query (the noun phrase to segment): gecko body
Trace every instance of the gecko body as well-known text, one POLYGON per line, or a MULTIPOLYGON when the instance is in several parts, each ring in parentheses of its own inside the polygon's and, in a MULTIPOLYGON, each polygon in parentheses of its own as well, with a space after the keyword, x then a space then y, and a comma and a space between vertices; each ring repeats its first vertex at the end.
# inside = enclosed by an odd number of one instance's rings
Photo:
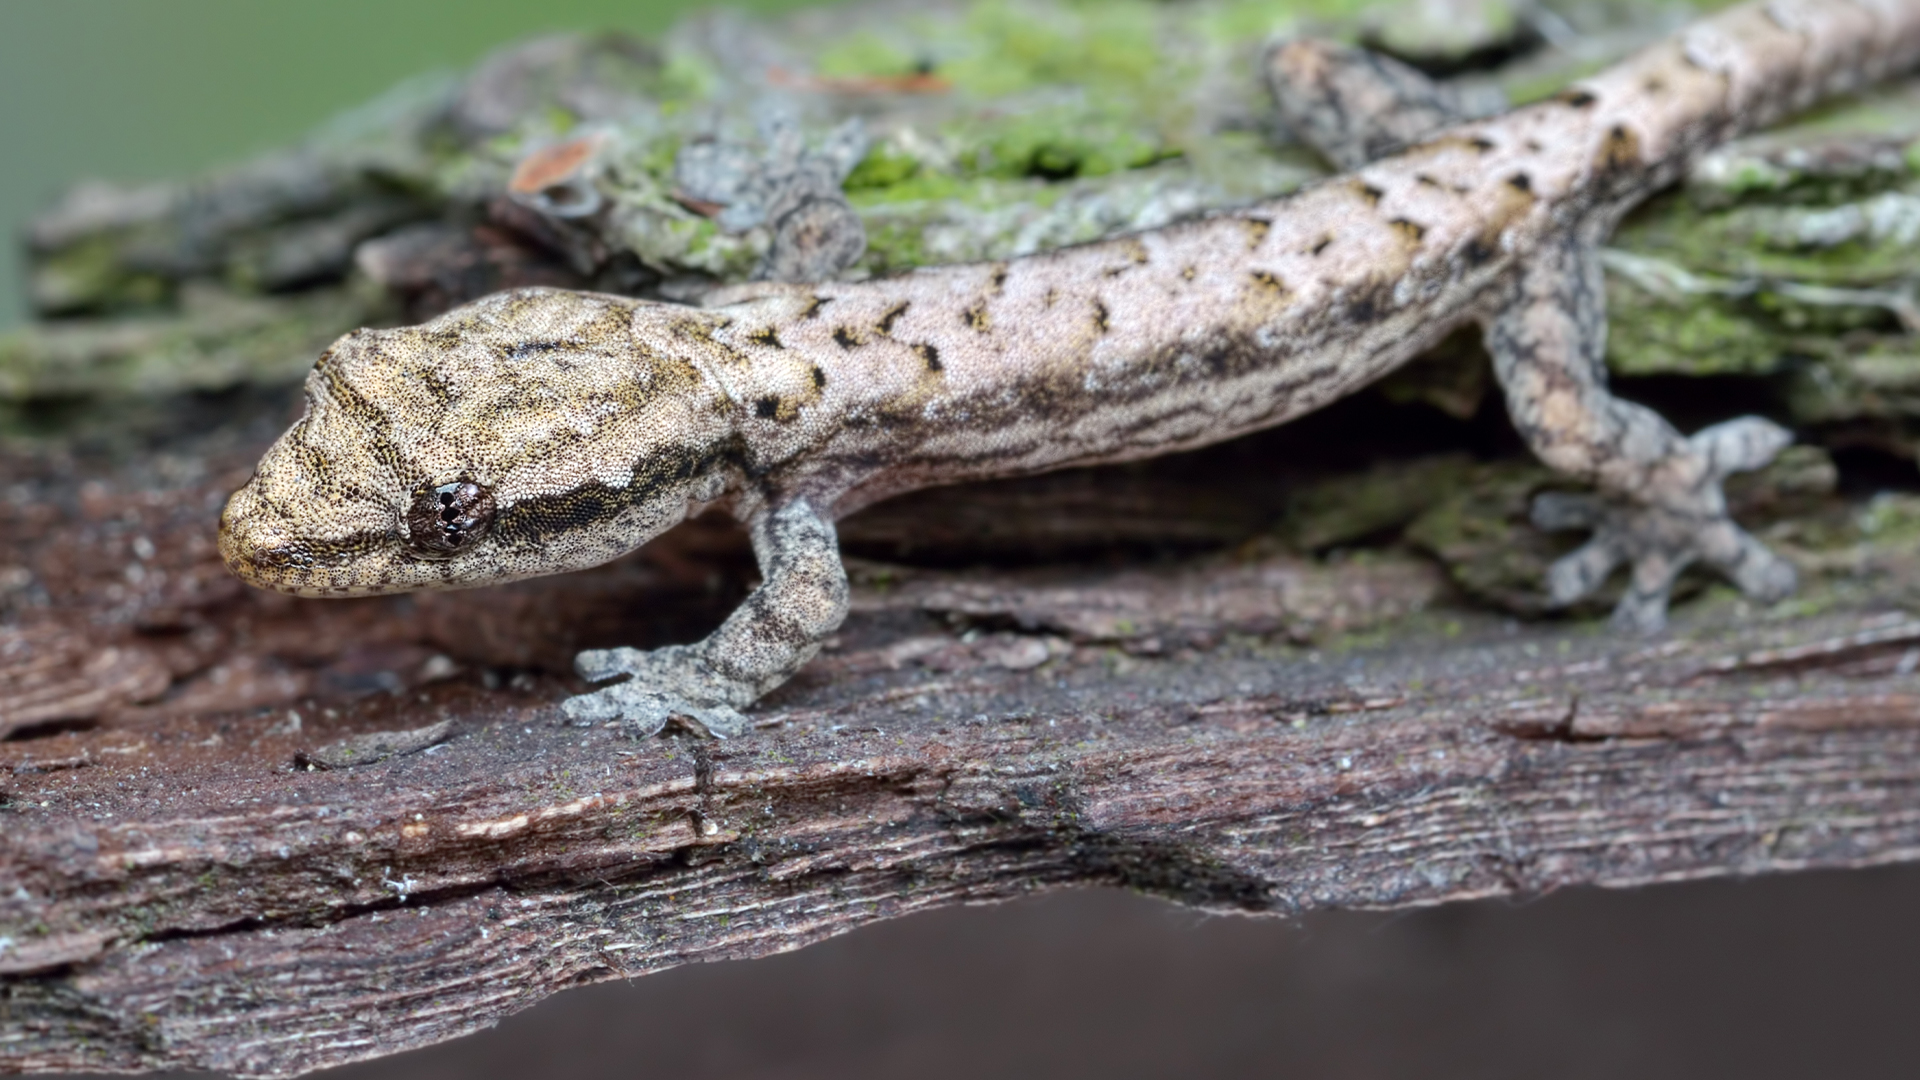
MULTIPOLYGON (((880 498, 930 485, 1139 458, 1203 445, 1297 417, 1378 378, 1469 321, 1482 324, 1515 425, 1543 461, 1596 486, 1596 497, 1546 499, 1535 508, 1542 525, 1592 527, 1594 539, 1552 568, 1548 589, 1561 602, 1591 591, 1620 563, 1633 569, 1617 622, 1658 627, 1674 575, 1703 559, 1761 599, 1791 591, 1793 570, 1728 520, 1719 484, 1727 472, 1764 465, 1789 437, 1764 419, 1739 419, 1684 438, 1656 414, 1607 392, 1600 244, 1622 213, 1723 139, 1920 61, 1920 2, 1776 0, 1732 9, 1534 107, 1442 129, 1401 151, 1282 199, 1156 230, 999 263, 938 267, 869 282, 737 287, 703 308, 544 288, 496 294, 417 327, 351 333, 323 355, 308 383, 308 413, 274 446, 222 516, 221 549, 232 570, 253 584, 314 597, 466 587, 592 566, 619 556, 703 507, 722 506, 748 523, 765 581, 709 639, 691 646, 583 652, 577 666, 588 679, 630 678, 565 704, 578 720, 620 719, 645 734, 675 717, 720 736, 744 730, 743 707, 799 669, 845 615, 847 591, 831 521, 880 498)), ((1326 96, 1320 120, 1364 130, 1326 96)))

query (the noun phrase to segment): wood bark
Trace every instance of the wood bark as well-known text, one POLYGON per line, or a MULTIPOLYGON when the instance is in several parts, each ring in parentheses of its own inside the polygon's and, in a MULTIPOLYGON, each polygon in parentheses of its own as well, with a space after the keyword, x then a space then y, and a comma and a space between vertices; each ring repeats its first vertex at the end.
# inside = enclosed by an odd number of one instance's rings
MULTIPOLYGON (((1621 639, 1582 621, 1517 622, 1461 602, 1429 560, 1390 550, 1350 561, 1273 553, 992 570, 861 568, 857 614, 832 650, 760 708, 752 738, 625 740, 616 729, 567 727, 554 704, 579 685, 552 671, 578 643, 699 632, 744 588, 737 534, 700 522, 645 555, 585 576, 423 599, 301 603, 239 590, 208 559, 209 516, 257 443, 236 437, 163 483, 166 463, 14 462, 6 522, 9 557, 34 580, 10 617, 5 671, 12 739, 0 745, 0 1063, 9 1072, 202 1068, 277 1077, 414 1048, 474 1030, 564 987, 697 961, 762 956, 917 910, 1087 883, 1129 887, 1217 911, 1285 914, 1326 907, 1396 907, 1484 897, 1909 860, 1920 850, 1920 623, 1892 605, 1905 562, 1857 565, 1798 609, 1759 613, 1721 592, 1682 610, 1678 629, 1657 641, 1621 639)), ((923 505, 932 535, 1015 497, 954 492, 945 526, 923 505)))
MULTIPOLYGON (((763 956, 914 911, 1084 884, 1132 888, 1215 911, 1282 916, 1327 907, 1381 908, 1920 859, 1920 539, 1920 497, 1837 497, 1835 461, 1817 448, 1729 490, 1738 516, 1802 566, 1801 595, 1765 612, 1693 580, 1670 633, 1647 641, 1608 634, 1599 607, 1543 614, 1541 571, 1572 542, 1530 529, 1527 500, 1554 479, 1524 461, 1472 342, 1279 431, 1163 461, 905 496, 840 524, 856 584, 854 617, 817 662, 754 710, 758 732, 728 743, 568 726, 558 711, 577 649, 693 640, 714 626, 750 586, 754 563, 737 528, 702 519, 601 570, 470 593, 341 602, 299 601, 245 590, 212 551, 218 509, 298 403, 284 379, 315 352, 280 340, 368 318, 338 281, 271 298, 229 296, 233 265, 179 269, 180 314, 107 318, 125 298, 75 295, 47 311, 104 314, 35 328, 7 422, 44 436, 0 451, 0 1073, 206 1069, 273 1078, 394 1053, 466 1034, 567 987, 700 961, 763 956), (88 392, 57 407, 27 398, 88 392)), ((1855 459, 1851 490, 1913 482, 1913 389, 1892 373, 1913 326, 1859 321, 1912 267, 1872 246, 1839 278, 1823 246, 1766 278, 1805 284, 1788 308, 1733 305, 1752 269, 1706 263, 1660 277, 1666 259, 1759 241, 1688 241, 1702 208, 1675 202, 1628 227, 1626 255, 1643 272, 1612 289, 1614 339, 1639 372, 1720 374, 1627 388, 1689 427, 1764 407, 1855 459), (1752 376, 1671 315, 1698 307, 1787 364, 1752 376)), ((434 213, 447 219, 334 261, 362 266, 424 310, 508 284, 584 282, 511 204, 420 208, 393 202, 389 176, 363 192, 350 169, 331 209, 376 231, 434 213)), ((1828 229, 1837 209, 1909 185, 1910 134, 1880 132, 1759 144, 1727 176, 1766 172, 1828 229)), ((244 171, 187 199, 133 192, 123 204, 204 209, 210 192, 287 210, 285 252, 314 238, 312 193, 297 169, 244 171)), ((108 214, 72 250, 153 238, 108 214)), ((267 250, 250 231, 231 258, 267 250)))

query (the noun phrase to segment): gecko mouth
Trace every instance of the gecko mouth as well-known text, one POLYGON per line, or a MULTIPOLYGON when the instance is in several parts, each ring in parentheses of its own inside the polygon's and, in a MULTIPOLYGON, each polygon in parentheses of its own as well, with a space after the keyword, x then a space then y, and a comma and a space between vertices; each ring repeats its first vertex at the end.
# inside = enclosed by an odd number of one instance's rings
POLYGON ((398 530, 392 526, 377 530, 357 530, 338 537, 316 537, 294 528, 294 521, 249 484, 231 496, 220 521, 216 545, 225 564, 234 575, 252 586, 299 595, 355 595, 379 590, 369 579, 369 569, 383 564, 382 555, 391 553, 398 530))

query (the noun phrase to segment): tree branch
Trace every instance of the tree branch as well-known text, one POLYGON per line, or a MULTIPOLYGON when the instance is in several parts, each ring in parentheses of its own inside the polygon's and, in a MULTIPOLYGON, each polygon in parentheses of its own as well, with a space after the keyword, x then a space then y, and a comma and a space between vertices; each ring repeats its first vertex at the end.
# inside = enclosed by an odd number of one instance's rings
POLYGON ((1086 644, 1029 667, 1004 633, 951 636, 938 666, 898 667, 898 606, 872 599, 834 655, 760 712, 762 732, 737 742, 633 741, 558 722, 559 681, 545 676, 494 691, 456 678, 326 713, 312 703, 256 715, 144 712, 95 728, 3 745, 9 811, 0 838, 0 911, 12 940, 1 956, 0 1064, 10 1071, 197 1068, 276 1076, 395 1052, 472 1031, 563 987, 696 961, 764 955, 923 908, 1000 899, 1067 884, 1119 884, 1217 910, 1287 913, 1322 907, 1393 907, 1595 884, 1611 886, 1910 859, 1920 852, 1920 620, 1848 612, 1754 624, 1730 601, 1708 605, 1693 628, 1652 644, 1551 624, 1520 629, 1483 615, 1412 620, 1387 644, 1324 653, 1245 637, 1179 656, 1139 656, 1086 644), (360 744, 367 765, 325 769, 315 730, 290 731, 294 711, 331 734, 444 721, 442 730, 360 744))

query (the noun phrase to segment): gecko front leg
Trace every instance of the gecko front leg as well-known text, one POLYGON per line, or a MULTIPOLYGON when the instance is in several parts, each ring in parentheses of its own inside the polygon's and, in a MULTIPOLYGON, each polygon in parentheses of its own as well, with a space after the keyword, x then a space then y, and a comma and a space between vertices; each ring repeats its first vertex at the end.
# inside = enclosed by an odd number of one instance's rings
POLYGON ((847 614, 849 588, 832 523, 803 497, 759 509, 749 520, 751 537, 764 581, 714 633, 697 644, 646 651, 627 648, 582 651, 575 659, 577 673, 595 683, 626 675, 628 680, 563 702, 563 712, 578 723, 619 720, 628 734, 638 738, 651 737, 675 717, 721 739, 745 733, 749 720, 739 711, 790 677, 814 655, 847 614))
POLYGON ((1730 473, 1762 467, 1792 440, 1789 432, 1760 417, 1739 418, 1684 437, 1656 412, 1613 396, 1606 385, 1604 283, 1596 246, 1588 237, 1570 236, 1537 252, 1486 325, 1486 341, 1514 423, 1536 454, 1554 468, 1596 485, 1595 496, 1542 496, 1534 506, 1534 521, 1545 528, 1593 527, 1593 539, 1552 566, 1548 583, 1552 601, 1564 605, 1594 590, 1623 562, 1631 565, 1630 585, 1612 617, 1618 627, 1649 633, 1663 627, 1670 590, 1680 571, 1698 559, 1717 567, 1747 594, 1769 603, 1793 591, 1795 569, 1735 524, 1728 515, 1720 482, 1730 473))

